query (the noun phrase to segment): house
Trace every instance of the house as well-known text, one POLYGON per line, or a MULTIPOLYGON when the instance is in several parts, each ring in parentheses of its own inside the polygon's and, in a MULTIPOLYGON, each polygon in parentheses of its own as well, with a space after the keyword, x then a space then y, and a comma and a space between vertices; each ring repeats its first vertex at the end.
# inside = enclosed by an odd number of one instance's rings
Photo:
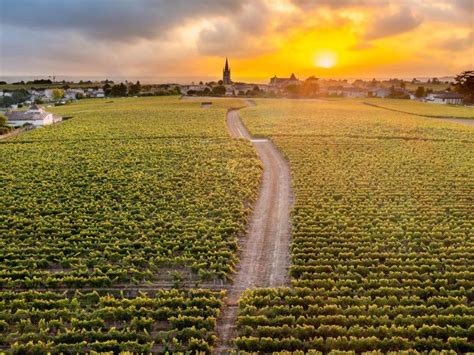
POLYGON ((65 93, 65 99, 71 100, 75 100, 78 96, 84 96, 84 90, 80 89, 67 89, 65 93))
POLYGON ((342 96, 347 97, 356 98, 360 98, 367 97, 368 95, 368 91, 360 88, 354 87, 350 87, 348 88, 344 88, 341 90, 342 96))
POLYGON ((245 84, 239 83, 234 85, 234 88, 236 92, 242 92, 246 93, 247 91, 251 91, 254 89, 255 85, 253 84, 245 84))
POLYGON ((325 91, 328 96, 342 96, 342 90, 345 88, 341 85, 337 85, 339 86, 328 86, 326 90, 325 91))
POLYGON ((226 89, 225 96, 233 96, 235 95, 234 88, 230 85, 226 85, 225 88, 226 89))
POLYGON ((47 100, 51 101, 53 99, 54 95, 53 93, 53 89, 47 89, 45 90, 44 91, 44 98, 47 100))
POLYGON ((276 87, 283 88, 289 85, 295 84, 299 84, 300 82, 300 80, 295 77, 294 73, 293 72, 289 78, 279 78, 275 75, 274 77, 270 79, 270 84, 268 85, 276 87))
POLYGON ((14 126, 22 126, 25 124, 30 124, 34 126, 40 126, 49 125, 61 121, 62 117, 53 114, 45 111, 44 109, 34 104, 30 107, 28 111, 10 111, 5 114, 7 118, 9 123, 14 126))
POLYGON ((438 92, 435 92, 428 94, 425 100, 428 102, 443 104, 447 104, 460 105, 463 103, 463 96, 457 93, 449 91, 442 91, 438 92))
POLYGON ((207 85, 183 85, 180 90, 184 95, 188 95, 199 93, 197 94, 201 93, 207 88, 209 92, 212 90, 212 87, 211 87, 207 85))
POLYGON ((385 88, 380 88, 372 91, 372 96, 374 97, 381 98, 385 98, 389 96, 390 94, 390 90, 385 88))
POLYGON ((97 89, 99 90, 94 90, 93 93, 93 97, 100 98, 104 98, 105 96, 104 90, 101 88, 97 89))

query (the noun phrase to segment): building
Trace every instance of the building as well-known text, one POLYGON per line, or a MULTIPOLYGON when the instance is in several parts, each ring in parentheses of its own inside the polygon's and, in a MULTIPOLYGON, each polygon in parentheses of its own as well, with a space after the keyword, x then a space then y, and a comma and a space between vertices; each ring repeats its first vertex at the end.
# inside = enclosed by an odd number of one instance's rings
POLYGON ((446 104, 461 105, 463 102, 463 96, 457 93, 449 91, 439 91, 441 92, 436 92, 428 94, 425 101, 429 102, 442 104, 446 104))
POLYGON ((226 85, 230 85, 232 84, 231 77, 231 71, 229 67, 227 57, 226 59, 225 66, 223 72, 223 84, 226 85))
POLYGON ((368 92, 367 90, 355 87, 350 87, 348 88, 343 88, 341 91, 341 95, 344 97, 359 98, 363 98, 368 96, 368 92))
POLYGON ((382 98, 387 98, 390 94, 390 90, 386 88, 380 88, 372 91, 372 95, 373 97, 382 98))
POLYGON ((78 96, 80 97, 85 95, 84 90, 80 89, 67 89, 65 93, 65 98, 69 100, 75 100, 78 96))
POLYGON ((301 82, 295 76, 293 72, 289 78, 279 78, 275 75, 274 77, 270 79, 270 85, 276 87, 285 87, 292 84, 298 84, 301 82))
POLYGON ((25 124, 30 124, 34 126, 40 126, 49 125, 61 121, 62 117, 53 114, 45 111, 44 109, 40 107, 35 104, 33 104, 28 111, 10 111, 5 113, 9 123, 13 126, 22 126, 25 124))
POLYGON ((226 86, 226 89, 225 96, 233 96, 235 95, 234 88, 231 86, 226 86))

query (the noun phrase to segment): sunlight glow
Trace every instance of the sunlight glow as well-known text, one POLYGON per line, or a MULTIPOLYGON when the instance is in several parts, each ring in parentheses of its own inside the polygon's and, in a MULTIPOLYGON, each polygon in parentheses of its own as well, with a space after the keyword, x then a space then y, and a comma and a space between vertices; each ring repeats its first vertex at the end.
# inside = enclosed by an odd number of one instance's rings
POLYGON ((325 51, 319 53, 315 55, 314 64, 319 67, 324 68, 330 68, 334 67, 337 61, 337 57, 335 53, 330 51, 325 51))

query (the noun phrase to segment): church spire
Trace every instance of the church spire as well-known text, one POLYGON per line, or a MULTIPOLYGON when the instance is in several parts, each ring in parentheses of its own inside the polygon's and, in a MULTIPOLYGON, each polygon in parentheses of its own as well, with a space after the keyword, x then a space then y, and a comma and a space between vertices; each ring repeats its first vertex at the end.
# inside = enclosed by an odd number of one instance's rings
POLYGON ((225 68, 224 66, 223 75, 223 79, 222 81, 224 85, 229 85, 232 83, 231 78, 231 73, 229 68, 228 61, 227 57, 226 56, 225 68))

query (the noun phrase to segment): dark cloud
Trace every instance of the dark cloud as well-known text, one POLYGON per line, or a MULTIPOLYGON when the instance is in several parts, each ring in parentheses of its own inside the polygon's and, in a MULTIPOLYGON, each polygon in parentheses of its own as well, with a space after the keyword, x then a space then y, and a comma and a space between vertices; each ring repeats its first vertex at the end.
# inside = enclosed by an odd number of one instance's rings
POLYGON ((243 55, 247 56, 259 53, 267 49, 267 46, 258 37, 266 31, 271 15, 271 11, 263 0, 255 0, 252 2, 244 5, 239 13, 234 15, 230 18, 214 22, 212 26, 204 29, 200 32, 197 43, 197 47, 200 53, 206 55, 216 55, 220 56, 229 55, 243 55))
POLYGON ((154 38, 162 36, 171 29, 184 23, 188 20, 206 16, 221 16, 238 14, 247 2, 240 0, 191 0, 73 0, 1 0, 0 5, 0 15, 1 23, 5 25, 41 30, 62 31, 69 30, 78 32, 94 38, 112 40, 125 40, 133 38, 154 38))
POLYGON ((386 37, 397 35, 406 32, 410 31, 420 25, 422 21, 420 17, 415 15, 409 7, 405 6, 399 8, 397 12, 391 15, 384 15, 376 18, 369 30, 365 35, 365 39, 370 40, 386 37))

